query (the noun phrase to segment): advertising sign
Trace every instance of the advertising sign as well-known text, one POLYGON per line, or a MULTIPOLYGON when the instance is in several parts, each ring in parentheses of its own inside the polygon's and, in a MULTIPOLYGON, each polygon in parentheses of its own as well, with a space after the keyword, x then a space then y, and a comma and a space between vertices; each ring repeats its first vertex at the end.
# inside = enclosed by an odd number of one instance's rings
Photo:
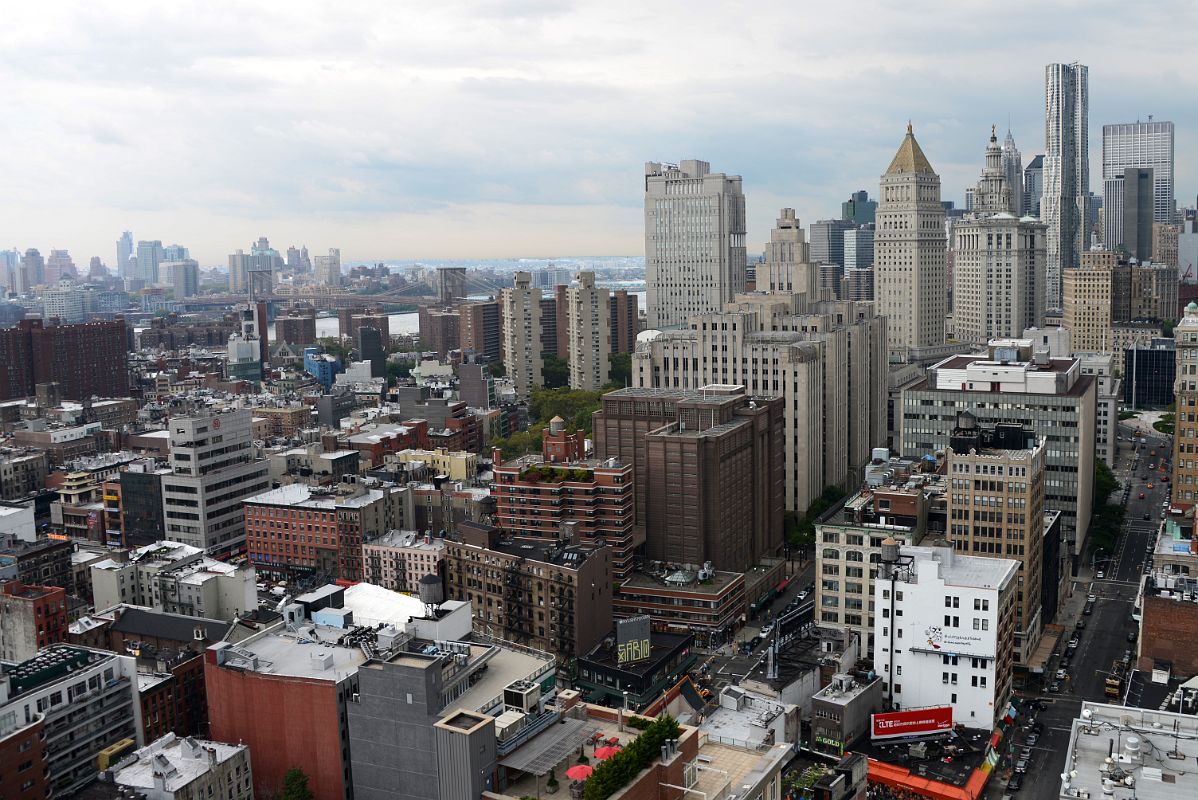
POLYGON ((622 665, 650 658, 651 647, 650 643, 651 621, 649 615, 642 615, 617 622, 616 628, 617 648, 617 665, 622 665))
POLYGON ((871 714, 871 739, 875 740, 925 735, 945 732, 952 729, 952 706, 941 706, 921 709, 875 714, 871 714))

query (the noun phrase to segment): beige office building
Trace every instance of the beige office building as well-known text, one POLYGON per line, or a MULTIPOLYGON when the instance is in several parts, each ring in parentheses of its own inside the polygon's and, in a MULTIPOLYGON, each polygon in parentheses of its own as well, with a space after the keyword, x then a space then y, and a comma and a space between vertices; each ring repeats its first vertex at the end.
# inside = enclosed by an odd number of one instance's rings
POLYGON ((1045 526, 1045 445, 1034 441, 1034 434, 1018 425, 1004 426, 1014 432, 1010 439, 1029 446, 1007 449, 1014 441, 1001 442, 976 426, 971 415, 962 415, 975 427, 956 430, 946 454, 946 467, 949 484, 948 501, 949 541, 958 552, 974 556, 1010 559, 1020 563, 1016 584, 1015 665, 1028 666, 1043 633, 1042 593, 1045 526))
POLYGON ((683 159, 678 165, 650 162, 645 164, 645 239, 647 320, 649 329, 683 327, 691 316, 718 311, 738 293, 744 291, 746 274, 745 203, 740 177, 711 172, 709 162, 683 159))
POLYGON ((689 329, 665 332, 639 346, 632 361, 633 385, 640 388, 697 389, 709 384, 742 384, 752 396, 784 397, 786 509, 803 512, 828 485, 849 485, 870 457, 870 448, 886 440, 886 320, 875 315, 872 304, 832 301, 808 305, 805 295, 756 293, 738 296, 723 312, 693 316, 689 329))
POLYGON ((993 130, 986 152, 985 165, 976 189, 974 212, 954 225, 953 316, 954 331, 957 340, 983 346, 991 339, 1017 337, 1026 328, 1038 326, 1042 318, 1045 293, 1046 226, 1032 218, 1017 218, 1012 188, 1008 186, 1002 164, 1002 153, 993 130))
POLYGON ((916 141, 909 124, 906 136, 887 170, 881 177, 875 236, 875 300, 878 313, 887 319, 888 352, 891 361, 902 362, 923 360, 930 350, 938 354, 944 342, 948 292, 945 232, 940 180, 916 141))
POLYGON ((810 299, 816 299, 816 288, 815 271, 809 260, 809 248, 801 222, 792 208, 783 208, 764 250, 765 261, 756 267, 756 287, 758 291, 804 293, 810 299))
POLYGON ((610 301, 608 289, 596 287, 594 271, 582 271, 576 275, 576 284, 567 288, 567 327, 570 388, 589 391, 597 391, 608 382, 610 347, 610 301))
POLYGON ((1115 251, 1089 251, 1082 254, 1080 266, 1064 269, 1064 309, 1063 326, 1071 332, 1074 352, 1107 353, 1113 355, 1113 369, 1122 376, 1124 350, 1129 347, 1146 346, 1160 333, 1159 320, 1172 318, 1178 295, 1177 271, 1162 265, 1129 263, 1125 255, 1115 251))
POLYGON ((541 289, 531 287, 531 272, 516 272, 514 288, 502 290, 503 349, 507 374, 513 383, 518 399, 525 400, 529 397, 533 388, 542 384, 543 361, 541 346, 541 289))

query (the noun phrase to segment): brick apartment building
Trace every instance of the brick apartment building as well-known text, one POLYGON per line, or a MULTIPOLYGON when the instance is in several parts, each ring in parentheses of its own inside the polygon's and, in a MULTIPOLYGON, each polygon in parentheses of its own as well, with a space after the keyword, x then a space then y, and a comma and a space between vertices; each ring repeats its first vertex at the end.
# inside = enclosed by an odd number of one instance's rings
POLYGON ((558 537, 564 523, 573 522, 583 540, 604 540, 612 549, 612 569, 617 581, 632 571, 634 550, 644 541, 635 537, 632 465, 611 460, 604 462, 546 462, 539 456, 527 456, 507 463, 496 463, 494 470, 495 479, 491 489, 496 502, 495 525, 513 538, 551 541, 558 537))
POLYGON ((128 395, 128 329, 122 318, 111 321, 66 325, 46 325, 40 320, 23 320, 15 327, 0 329, 0 400, 34 396, 37 384, 58 382, 62 398, 77 400, 93 397, 123 397, 128 395))
POLYGON ((39 650, 52 644, 66 641, 68 630, 66 592, 62 587, 29 585, 18 580, 0 584, 0 659, 17 662, 33 658, 39 650))
POLYGON ((475 610, 475 630, 558 655, 563 660, 586 653, 612 629, 612 572, 610 548, 583 543, 576 537, 540 542, 506 539, 496 527, 465 522, 458 525, 458 538, 446 541, 445 556, 449 598, 470 602, 475 610))

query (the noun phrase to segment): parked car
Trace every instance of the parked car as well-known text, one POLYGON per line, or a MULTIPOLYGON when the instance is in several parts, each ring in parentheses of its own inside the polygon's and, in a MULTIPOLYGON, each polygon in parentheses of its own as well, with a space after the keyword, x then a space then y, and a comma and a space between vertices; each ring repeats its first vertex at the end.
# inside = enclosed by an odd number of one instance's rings
POLYGON ((1098 570, 1096 573, 1096 578, 1102 580, 1100 579, 1104 579, 1105 575, 1105 574, 1104 570, 1098 570))
POLYGON ((774 623, 770 622, 760 628, 760 633, 761 637, 768 636, 772 631, 774 627, 774 623))
POLYGON ((1031 734, 1026 741, 1028 747, 1033 747, 1037 744, 1039 737, 1039 732, 1031 734))
POLYGON ((1028 768, 1028 763, 1025 759, 1021 759, 1016 762, 1014 770, 1016 774, 1023 774, 1027 772, 1028 768))
POLYGON ((1065 680, 1067 676, 1067 673, 1065 669, 1058 669, 1055 674, 1056 680, 1065 680))
POLYGON ((1011 777, 1007 783, 1007 790, 1013 792, 1019 791, 1022 785, 1022 774, 1016 773, 1011 777))
POLYGON ((1130 631, 1127 635, 1126 639, 1129 643, 1133 643, 1137 640, 1137 635, 1136 631, 1130 631))
POLYGON ((1075 625, 1076 629, 1081 630, 1085 629, 1086 625, 1085 621, 1083 619, 1079 619, 1075 625))
POLYGON ((1061 692, 1061 685, 1055 681, 1050 683, 1047 689, 1048 692, 1053 694, 1061 692))
POLYGON ((1083 615, 1087 616, 1092 614, 1093 610, 1093 602, 1087 602, 1083 609, 1083 615))
MULTIPOLYGON (((1038 741, 1038 735, 1042 733, 1044 725, 1039 721, 1033 722, 1032 728, 1033 734, 1036 735, 1038 741)), ((1044 701, 1040 701, 1040 707, 1042 710, 1047 708, 1048 704, 1044 701)))
POLYGON ((800 601, 805 600, 809 594, 807 590, 803 589, 798 593, 797 598, 800 601))

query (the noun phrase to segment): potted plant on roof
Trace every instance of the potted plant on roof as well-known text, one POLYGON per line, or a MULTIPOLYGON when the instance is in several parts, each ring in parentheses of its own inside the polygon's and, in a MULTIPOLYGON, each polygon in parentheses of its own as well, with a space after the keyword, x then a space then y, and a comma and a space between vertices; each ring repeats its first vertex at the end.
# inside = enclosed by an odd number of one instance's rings
POLYGON ((548 794, 555 794, 559 787, 559 785, 554 772, 551 768, 546 786, 548 794))

